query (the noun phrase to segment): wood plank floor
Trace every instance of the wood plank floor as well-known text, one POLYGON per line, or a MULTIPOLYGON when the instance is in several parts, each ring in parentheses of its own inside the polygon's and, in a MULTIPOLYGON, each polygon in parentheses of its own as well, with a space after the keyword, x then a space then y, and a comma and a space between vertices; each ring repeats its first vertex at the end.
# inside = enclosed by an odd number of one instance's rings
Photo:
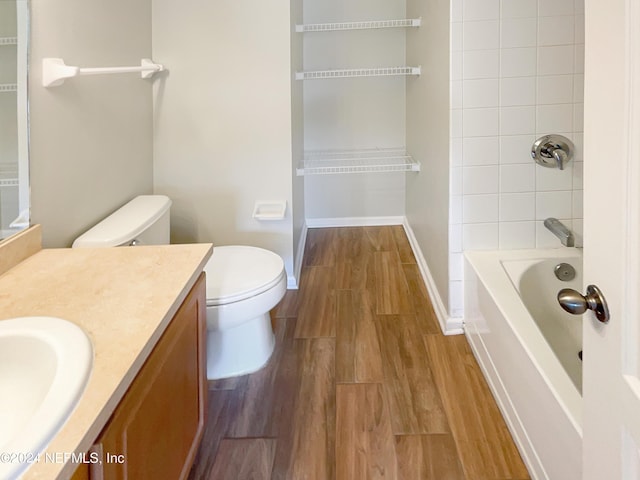
POLYGON ((352 227, 309 230, 299 291, 289 291, 272 313, 277 348, 267 366, 259 372, 239 378, 210 382, 208 417, 204 437, 189 478, 193 480, 367 480, 371 479, 434 480, 524 480, 530 478, 464 337, 443 337, 403 228, 399 226, 382 227, 352 227))

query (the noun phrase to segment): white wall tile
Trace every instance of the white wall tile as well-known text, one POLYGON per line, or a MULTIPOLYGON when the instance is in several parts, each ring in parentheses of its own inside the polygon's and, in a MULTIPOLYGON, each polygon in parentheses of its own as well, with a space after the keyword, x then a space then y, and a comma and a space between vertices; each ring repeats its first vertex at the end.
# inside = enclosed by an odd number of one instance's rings
POLYGON ((516 164, 512 165, 500 165, 500 193, 522 193, 535 191, 535 165, 531 164, 516 164))
POLYGON ((463 0, 451 0, 451 22, 461 22, 463 19, 463 0))
POLYGON ((452 281, 463 280, 463 276, 464 256, 462 253, 453 253, 449 255, 449 279, 452 281))
POLYGON ((535 222, 532 221, 528 222, 501 222, 499 228, 499 249, 513 249, 534 248, 536 239, 535 228, 535 222))
POLYGON ((501 76, 504 77, 531 76, 536 75, 537 67, 537 52, 536 48, 511 48, 500 50, 501 76))
POLYGON ((539 47, 538 52, 537 69, 538 75, 551 75, 574 74, 574 51, 575 49, 573 45, 567 46, 557 46, 539 47))
POLYGON ((535 193, 531 192, 529 193, 501 193, 499 203, 499 218, 500 222, 517 221, 531 221, 535 220, 535 193))
POLYGON ((463 17, 464 21, 487 20, 495 20, 500 18, 500 0, 474 0, 470 1, 464 1, 463 10, 463 17))
POLYGON ((574 42, 577 44, 585 44, 585 15, 583 14, 581 15, 575 15, 575 31, 574 42))
POLYGON ((499 199, 497 194, 491 194, 487 195, 463 195, 463 223, 484 223, 497 222, 499 217, 499 199))
POLYGON ((456 23, 451 23, 450 28, 450 34, 451 50, 455 52, 463 50, 463 26, 462 22, 454 22, 456 23))
POLYGON ((584 105, 585 104, 581 103, 574 104, 573 119, 573 130, 576 132, 582 132, 584 129, 584 105))
POLYGON ((584 44, 575 45, 575 66, 574 73, 584 73, 584 62, 585 48, 584 44))
POLYGON ((536 105, 536 77, 512 77, 510 78, 502 78, 500 81, 500 106, 517 106, 536 105))
POLYGON ((467 224, 463 225, 463 250, 490 250, 497 249, 499 245, 499 223, 489 223, 487 224, 467 224))
POLYGON ((536 139, 534 134, 528 135, 500 136, 500 160, 501 164, 506 164, 525 163, 530 164, 533 160, 530 153, 532 146, 536 139))
POLYGON ((545 104, 549 104, 572 103, 574 100, 574 95, 573 91, 574 85, 574 75, 561 75, 557 76, 553 76, 542 76, 538 77, 537 92, 537 103, 542 105, 545 104))
POLYGON ((581 103, 584 102, 584 74, 577 74, 573 76, 574 80, 574 84, 573 93, 574 94, 573 101, 577 103, 581 103))
POLYGON ((463 316, 464 310, 464 282, 460 281, 451 281, 449 284, 449 312, 451 316, 455 318, 463 316))
POLYGON ((450 68, 451 72, 451 80, 461 80, 463 77, 463 55, 462 51, 451 51, 451 64, 450 68))
POLYGON ((463 153, 463 138, 450 138, 450 147, 451 167, 458 167, 462 165, 463 153))
POLYGON ((571 218, 572 214, 572 191, 561 191, 557 192, 536 192, 536 219, 543 220, 546 218, 553 217, 560 219, 564 218, 567 219, 571 218))
POLYGON ((451 224, 449 227, 449 248, 451 253, 462 252, 462 224, 451 224))
POLYGON ((463 54, 463 79, 469 79, 492 78, 498 78, 500 74, 500 52, 497 48, 492 50, 483 50, 465 51, 463 54))
POLYGON ((542 134, 569 132, 573 132, 573 119, 574 111, 573 104, 559 104, 555 105, 541 105, 536 108, 536 132, 542 134))
POLYGON ((454 138, 458 138, 463 136, 463 113, 462 109, 455 109, 451 110, 450 123, 450 135, 454 138))
POLYGON ((463 105, 463 94, 462 83, 461 79, 456 81, 450 81, 450 104, 452 109, 461 109, 463 105))
POLYGON ((575 162, 571 161, 566 164, 564 170, 560 170, 556 168, 549 168, 538 165, 535 166, 536 174, 536 191, 552 191, 571 190, 573 183, 573 167, 575 162))
POLYGON ((576 15, 584 15, 585 13, 585 0, 575 0, 574 6, 576 15))
MULTIPOLYGON (((562 244, 560 240, 554 235, 544 226, 543 221, 536 221, 536 248, 561 248, 562 244)), ((569 219, 559 219, 565 226, 571 230, 573 230, 573 222, 569 219)))
POLYGON ((496 79, 478 79, 474 80, 463 80, 463 102, 464 108, 472 108, 497 107, 499 103, 499 81, 496 79))
POLYGON ((465 109, 463 117, 463 127, 462 132, 465 137, 490 136, 498 135, 499 131, 499 112, 498 108, 479 108, 477 109, 465 109))
POLYGON ((453 195, 453 193, 451 197, 450 210, 450 224, 462 224, 462 195, 453 195))
POLYGON ((582 162, 584 159, 583 138, 584 136, 582 132, 575 132, 569 136, 573 143, 575 148, 574 156, 573 160, 576 162, 582 162))
POLYGON ((537 27, 538 25, 537 41, 539 46, 566 45, 570 45, 574 44, 574 39, 575 19, 572 14, 571 16, 558 16, 542 17, 538 18, 537 27))
POLYGON ((499 185, 499 166, 470 166, 468 167, 463 167, 463 194, 465 195, 498 193, 499 185))
POLYGON ((583 162, 579 162, 575 161, 573 167, 573 189, 583 189, 583 162))
POLYGON ((463 165, 497 165, 500 161, 500 156, 499 141, 497 136, 491 137, 477 137, 465 138, 463 141, 463 150, 464 152, 463 165))
POLYGON ((583 247, 584 242, 583 241, 583 219, 573 219, 573 228, 572 230, 574 234, 575 240, 575 247, 583 247))
POLYGON ((583 190, 573 190, 572 195, 573 202, 572 209, 572 217, 574 220, 578 218, 579 219, 583 219, 583 190))
POLYGON ((455 167, 451 169, 450 180, 450 187, 451 195, 460 195, 464 192, 462 191, 463 185, 463 171, 462 167, 455 167))
POLYGON ((575 11, 574 6, 574 0, 538 0, 538 15, 541 16, 566 15, 573 15, 575 11))
POLYGON ((508 18, 537 17, 537 0, 502 0, 501 9, 502 18, 508 18))
POLYGON ((536 107, 532 106, 527 106, 523 107, 504 107, 500 109, 500 135, 517 135, 535 133, 535 123, 536 107))
POLYGON ((465 51, 476 50, 497 49, 500 45, 500 35, 499 22, 496 20, 488 21, 472 21, 463 23, 463 47, 465 51))
POLYGON ((506 19, 501 22, 501 48, 510 48, 529 47, 536 46, 537 38, 537 18, 513 18, 511 19, 506 19))

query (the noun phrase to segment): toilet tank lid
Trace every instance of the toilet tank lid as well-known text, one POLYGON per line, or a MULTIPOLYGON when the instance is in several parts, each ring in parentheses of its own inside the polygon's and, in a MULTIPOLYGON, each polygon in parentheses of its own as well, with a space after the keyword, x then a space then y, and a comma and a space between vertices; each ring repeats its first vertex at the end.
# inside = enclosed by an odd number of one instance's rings
POLYGON ((110 247, 128 244, 149 227, 168 211, 172 202, 166 195, 142 195, 135 198, 117 210, 80 236, 73 243, 72 247, 110 247))

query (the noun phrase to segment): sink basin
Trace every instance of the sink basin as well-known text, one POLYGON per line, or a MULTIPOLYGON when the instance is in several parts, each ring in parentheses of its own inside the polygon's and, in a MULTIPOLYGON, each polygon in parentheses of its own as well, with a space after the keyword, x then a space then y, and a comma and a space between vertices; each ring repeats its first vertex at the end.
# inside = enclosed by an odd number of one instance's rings
POLYGON ((0 479, 14 479, 30 466, 29 457, 33 458, 45 448, 70 415, 82 393, 87 382, 92 368, 93 352, 90 340, 81 328, 68 321, 52 317, 23 317, 0 321, 0 411, 0 453, 5 455, 0 464, 0 479), (6 454, 15 454, 8 462, 6 454))

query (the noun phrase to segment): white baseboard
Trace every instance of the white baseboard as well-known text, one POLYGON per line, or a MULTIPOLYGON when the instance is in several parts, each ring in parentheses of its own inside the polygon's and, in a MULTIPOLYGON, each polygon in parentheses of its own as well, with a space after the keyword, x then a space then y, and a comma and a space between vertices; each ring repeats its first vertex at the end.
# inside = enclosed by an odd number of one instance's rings
POLYGON ((302 269, 304 252, 306 244, 306 240, 308 228, 306 222, 303 225, 298 244, 298 249, 294 261, 294 270, 293 275, 288 277, 287 289, 298 289, 301 276, 301 271, 302 269))
POLYGON ((463 326, 463 319, 456 317, 450 317, 447 309, 440 295, 423 254, 413 231, 405 216, 402 223, 415 256, 421 274, 432 302, 436 316, 439 322, 444 335, 454 335, 464 333, 463 326))
POLYGON ((374 226, 397 225, 402 225, 406 218, 402 216, 389 216, 387 217, 348 217, 326 218, 306 218, 306 227, 311 228, 337 227, 356 226, 374 226))

